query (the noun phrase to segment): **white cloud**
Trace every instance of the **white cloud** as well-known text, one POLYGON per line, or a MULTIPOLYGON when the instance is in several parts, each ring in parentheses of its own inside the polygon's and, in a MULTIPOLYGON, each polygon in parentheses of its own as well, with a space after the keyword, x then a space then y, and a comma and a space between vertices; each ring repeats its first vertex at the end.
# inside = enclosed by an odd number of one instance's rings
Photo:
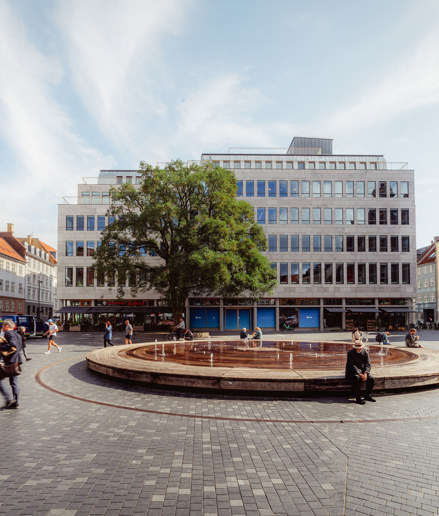
MULTIPOLYGON (((67 0, 59 3, 59 9, 56 17, 65 39, 74 86, 81 99, 97 123, 102 133, 122 152, 131 153, 140 160, 146 146, 153 151, 159 146, 159 138, 155 138, 155 126, 160 126, 160 120, 167 115, 168 105, 162 100, 163 94, 173 86, 161 50, 164 38, 179 32, 187 8, 192 2, 188 0, 132 0, 128 2, 112 0, 96 0, 88 2, 78 2, 74 0, 67 0)), ((158 160, 163 157, 154 152, 158 160)))
POLYGON ((44 56, 29 42, 25 29, 6 2, 0 2, 0 68, 2 78, 0 82, 0 132, 16 159, 10 164, 3 161, 1 173, 3 179, 9 178, 9 186, 0 204, 1 230, 5 230, 6 221, 15 223, 16 233, 21 236, 32 231, 52 245, 56 247, 56 204, 61 201, 61 196, 69 192, 74 193, 78 177, 96 175, 97 170, 113 163, 112 159, 91 148, 71 130, 71 121, 62 106, 53 101, 53 89, 62 76, 62 68, 57 61, 44 56))

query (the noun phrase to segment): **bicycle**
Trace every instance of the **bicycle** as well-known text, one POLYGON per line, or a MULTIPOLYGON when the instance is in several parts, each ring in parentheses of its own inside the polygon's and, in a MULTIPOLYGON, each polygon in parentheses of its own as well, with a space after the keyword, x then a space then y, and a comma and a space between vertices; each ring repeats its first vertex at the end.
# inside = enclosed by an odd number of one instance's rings
POLYGON ((296 329, 296 326, 292 324, 283 323, 279 328, 280 331, 286 331, 284 330, 293 331, 296 329))
MULTIPOLYGON (((166 340, 169 341, 177 341, 179 340, 177 336, 177 334, 175 330, 172 331, 166 335, 166 340)), ((187 337, 184 335, 181 340, 188 341, 189 341, 193 340, 193 336, 192 338, 187 337)))

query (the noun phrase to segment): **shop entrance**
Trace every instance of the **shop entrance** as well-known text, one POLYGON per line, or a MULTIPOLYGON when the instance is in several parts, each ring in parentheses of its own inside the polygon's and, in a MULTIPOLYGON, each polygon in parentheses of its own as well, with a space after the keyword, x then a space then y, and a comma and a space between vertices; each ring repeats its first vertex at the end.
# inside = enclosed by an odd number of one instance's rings
POLYGON ((236 330, 244 328, 251 329, 252 327, 251 323, 252 319, 251 314, 252 310, 249 308, 238 308, 240 309, 232 308, 224 309, 225 313, 224 322, 225 330, 236 330))
POLYGON ((424 309, 424 322, 435 322, 435 319, 434 314, 435 310, 433 309, 424 309))

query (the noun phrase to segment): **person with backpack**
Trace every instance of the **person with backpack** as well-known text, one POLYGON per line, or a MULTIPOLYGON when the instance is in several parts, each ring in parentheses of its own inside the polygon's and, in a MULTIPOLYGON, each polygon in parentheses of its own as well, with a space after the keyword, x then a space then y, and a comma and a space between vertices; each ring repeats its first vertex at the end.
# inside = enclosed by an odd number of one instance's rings
POLYGON ((21 338, 14 330, 15 322, 11 320, 5 320, 2 325, 2 331, 3 335, 0 339, 0 348, 1 356, 4 362, 4 369, 8 369, 8 372, 4 371, 2 375, 2 370, 0 367, 0 391, 5 398, 6 404, 2 409, 17 409, 19 406, 19 394, 18 375, 20 374, 22 361, 20 353, 21 349, 21 338), (12 398, 3 383, 5 378, 9 378, 9 383, 12 390, 12 398))

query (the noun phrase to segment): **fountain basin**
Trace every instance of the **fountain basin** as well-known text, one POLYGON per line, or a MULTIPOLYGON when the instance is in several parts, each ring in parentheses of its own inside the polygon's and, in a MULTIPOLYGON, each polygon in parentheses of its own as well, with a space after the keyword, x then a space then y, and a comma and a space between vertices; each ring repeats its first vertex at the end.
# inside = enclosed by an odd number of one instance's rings
MULTIPOLYGON (((297 392, 319 392, 346 391, 351 389, 344 379, 346 354, 352 345, 340 342, 306 342, 281 340, 257 341, 216 340, 212 341, 149 343, 100 349, 87 354, 87 364, 90 369, 115 378, 147 384, 220 391, 297 392)), ((372 367, 372 373, 376 379, 376 388, 382 390, 416 387, 439 384, 439 352, 417 348, 398 348, 394 346, 381 346, 370 345, 369 350, 372 367)))

